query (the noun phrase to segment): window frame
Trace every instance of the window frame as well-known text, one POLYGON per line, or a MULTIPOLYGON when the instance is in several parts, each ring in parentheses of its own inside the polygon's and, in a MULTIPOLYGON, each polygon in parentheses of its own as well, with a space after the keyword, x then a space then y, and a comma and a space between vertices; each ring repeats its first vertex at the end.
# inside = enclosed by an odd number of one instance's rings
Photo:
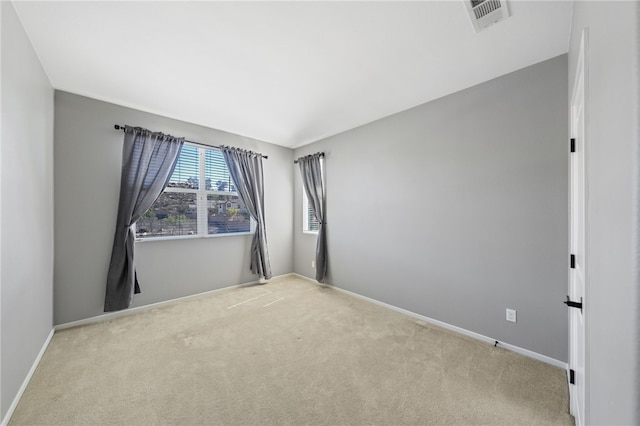
POLYGON ((132 226, 136 237, 135 242, 161 241, 189 239, 212 238, 252 235, 255 233, 256 225, 254 218, 250 215, 250 230, 243 232, 209 233, 208 214, 208 196, 213 195, 234 196, 239 198, 238 191, 230 191, 206 190, 206 150, 219 151, 219 148, 203 146, 187 142, 183 145, 198 149, 198 189, 167 186, 162 192, 161 195, 165 193, 190 193, 196 195, 196 233, 191 235, 175 235, 144 237, 139 237, 136 231, 137 223, 132 226))
MULTIPOLYGON (((317 235, 319 232, 319 223, 318 225, 318 229, 316 230, 309 229, 309 223, 310 225, 309 216, 311 213, 311 209, 307 195, 304 186, 301 180, 302 198, 302 233, 307 234, 317 235)), ((326 186, 324 166, 324 159, 320 157, 322 183, 326 193, 326 186)), ((317 223, 317 219, 313 221, 317 223)))
MULTIPOLYGON (((302 229, 303 233, 318 235, 319 229, 315 230, 309 229, 310 221, 309 219, 311 214, 311 209, 308 198, 303 186, 302 191, 302 213, 303 227, 302 229)), ((317 223, 317 219, 313 221, 317 223)))

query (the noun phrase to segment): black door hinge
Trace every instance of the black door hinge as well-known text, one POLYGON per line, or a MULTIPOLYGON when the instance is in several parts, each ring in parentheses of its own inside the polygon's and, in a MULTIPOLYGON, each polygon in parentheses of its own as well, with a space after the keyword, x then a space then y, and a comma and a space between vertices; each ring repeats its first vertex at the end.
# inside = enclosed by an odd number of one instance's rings
POLYGON ((576 149, 575 138, 571 138, 570 141, 570 152, 573 153, 577 150, 576 149))
POLYGON ((581 296, 580 302, 571 301, 569 296, 567 296, 567 300, 563 302, 565 304, 569 307, 580 309, 581 313, 582 312, 583 304, 583 300, 581 296))
POLYGON ((570 257, 570 267, 571 269, 575 269, 575 255, 571 254, 570 257))
POLYGON ((572 369, 570 369, 569 372, 569 380, 570 384, 575 385, 575 371, 572 369))

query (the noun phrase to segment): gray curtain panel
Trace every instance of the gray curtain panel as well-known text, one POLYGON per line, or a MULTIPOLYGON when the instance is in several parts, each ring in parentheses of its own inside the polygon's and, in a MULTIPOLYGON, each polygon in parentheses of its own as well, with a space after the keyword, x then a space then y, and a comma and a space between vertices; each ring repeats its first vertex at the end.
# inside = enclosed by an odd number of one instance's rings
POLYGON ((152 205, 167 185, 177 162, 184 140, 160 133, 153 133, 148 130, 125 126, 120 195, 115 234, 108 274, 104 307, 105 312, 116 311, 128 308, 132 301, 134 293, 140 292, 134 265, 134 247, 135 235, 132 227, 136 222, 152 205))
POLYGON ((325 207, 326 203, 322 177, 321 158, 323 154, 317 153, 309 156, 302 157, 297 160, 302 178, 302 182, 311 207, 319 224, 319 229, 316 248, 316 280, 320 283, 324 283, 328 269, 327 254, 326 223, 326 211, 325 207))
POLYGON ((252 272, 268 280, 272 277, 267 243, 264 213, 264 198, 262 156, 252 152, 225 146, 220 148, 239 196, 254 219, 257 223, 256 230, 252 240, 251 251, 251 262, 250 267, 252 272))

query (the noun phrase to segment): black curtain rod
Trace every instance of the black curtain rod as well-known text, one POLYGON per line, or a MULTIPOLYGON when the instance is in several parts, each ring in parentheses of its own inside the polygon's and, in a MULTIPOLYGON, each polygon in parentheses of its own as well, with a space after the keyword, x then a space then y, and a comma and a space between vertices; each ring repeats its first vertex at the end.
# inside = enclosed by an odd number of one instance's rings
POLYGON ((313 155, 318 154, 322 157, 326 156, 324 152, 316 152, 318 153, 308 155, 306 156, 301 157, 295 160, 294 161, 295 164, 297 164, 301 158, 302 158, 313 155))
MULTIPOLYGON (((220 146, 203 144, 203 143, 193 141, 185 139, 185 142, 190 144, 211 148, 220 148, 220 146)), ((121 125, 115 124, 114 127, 117 130, 125 130, 125 127, 121 125)), ((259 153, 253 153, 260 156, 265 159, 268 159, 268 156, 263 155, 259 153)), ((253 151, 248 151, 251 152, 253 151)))

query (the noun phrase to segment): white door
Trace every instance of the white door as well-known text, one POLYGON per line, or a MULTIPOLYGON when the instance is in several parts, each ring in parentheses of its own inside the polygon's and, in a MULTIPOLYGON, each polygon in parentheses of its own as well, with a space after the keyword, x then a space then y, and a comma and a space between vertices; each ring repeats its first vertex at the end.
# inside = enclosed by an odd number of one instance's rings
MULTIPOLYGON (((585 297, 585 201, 586 195, 585 166, 585 55, 586 33, 583 32, 574 86, 571 98, 570 112, 571 116, 571 136, 576 151, 570 154, 570 248, 573 259, 571 263, 569 285, 569 296, 571 301, 584 303, 585 297)), ((575 417, 576 425, 583 425, 585 421, 585 358, 585 315, 589 314, 583 309, 568 306, 569 314, 569 367, 573 372, 573 379, 574 383, 569 385, 571 404, 571 414, 575 417)))

